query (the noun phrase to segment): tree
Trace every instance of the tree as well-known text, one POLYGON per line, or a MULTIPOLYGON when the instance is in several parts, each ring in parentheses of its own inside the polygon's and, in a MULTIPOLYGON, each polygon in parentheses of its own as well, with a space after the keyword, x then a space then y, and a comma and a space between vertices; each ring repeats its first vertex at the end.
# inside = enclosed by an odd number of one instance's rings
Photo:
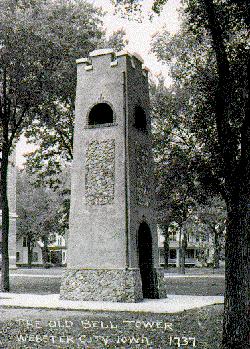
POLYGON ((213 250, 213 268, 219 268, 220 253, 223 247, 224 250, 225 237, 226 219, 226 213, 225 202, 218 196, 214 196, 208 200, 205 204, 198 204, 194 209, 187 221, 187 227, 189 235, 193 235, 201 241, 206 241, 206 246, 203 247, 213 250))
MULTIPOLYGON (((60 185, 60 181, 61 173, 65 167, 70 164, 73 158, 73 141, 74 119, 75 89, 76 91, 76 66, 75 61, 72 57, 71 65, 67 68, 68 80, 60 82, 60 86, 64 85, 65 95, 60 97, 59 101, 57 100, 42 107, 42 118, 31 123, 25 131, 25 135, 30 143, 36 145, 36 149, 26 156, 27 162, 27 166, 30 172, 36 173, 37 184, 46 183, 55 188, 60 185)), ((105 39, 99 44, 99 48, 109 47, 119 52, 124 46, 126 42, 124 30, 121 29, 113 33, 109 38, 105 39)), ((78 58, 82 56, 82 52, 78 50, 75 54, 79 54, 78 58)))
POLYGON ((226 211, 224 203, 219 197, 211 199, 206 206, 199 207, 198 214, 198 218, 205 226, 212 238, 213 251, 213 268, 219 268, 220 253, 223 245, 224 245, 225 234, 226 222, 226 211))
POLYGON ((30 175, 24 170, 18 172, 17 181, 17 212, 18 216, 17 225, 17 237, 27 237, 28 257, 28 265, 31 266, 32 260, 32 254, 33 244, 40 240, 43 242, 43 260, 45 267, 48 263, 48 242, 58 233, 62 233, 62 230, 60 226, 63 223, 61 215, 61 207, 63 203, 63 196, 49 188, 44 187, 37 187, 33 184, 36 182, 35 177, 30 175))
POLYGON ((69 0, 64 0, 57 2, 50 0, 29 1, 19 0, 15 1, 9 0, 0 0, 0 21, 1 25, 0 36, 0 88, 1 154, 1 189, 2 211, 2 290, 9 291, 9 270, 8 247, 9 223, 9 210, 7 196, 7 182, 8 160, 14 144, 23 130, 35 119, 50 120, 50 114, 57 105, 61 105, 61 101, 66 102, 68 94, 67 90, 72 91, 75 82, 71 75, 75 68, 75 59, 81 56, 86 56, 87 52, 94 49, 104 36, 101 27, 101 12, 86 2, 79 0, 73 2, 69 0), (44 109, 50 112, 43 113, 44 109))
POLYGON ((170 223, 174 221, 178 223, 180 238, 179 240, 180 244, 179 248, 181 257, 181 272, 185 274, 185 255, 187 244, 187 239, 186 222, 194 209, 199 204, 205 204, 206 201, 215 194, 213 187, 203 181, 204 169, 202 166, 197 166, 205 156, 202 149, 199 145, 195 136, 186 120, 183 116, 184 111, 182 102, 183 96, 179 90, 175 90, 171 88, 167 89, 164 85, 164 80, 161 80, 157 86, 152 86, 151 91, 152 116, 153 124, 155 171, 157 186, 157 200, 158 222, 161 222, 161 226, 165 237, 164 244, 165 268, 167 265, 169 244, 168 243, 168 238, 170 223))
MULTIPOLYGON (((205 128, 201 121, 203 116, 202 112, 207 107, 210 113, 210 130, 215 136, 213 144, 217 155, 217 159, 220 164, 223 194, 226 202, 227 210, 227 224, 225 254, 226 270, 226 281, 222 349, 230 349, 234 347, 245 349, 248 345, 248 313, 249 265, 248 252, 250 221, 249 213, 250 187, 250 139, 249 80, 250 64, 247 40, 249 29, 250 17, 249 13, 250 9, 248 0, 231 0, 227 1, 199 0, 183 1, 184 17, 188 32, 196 38, 196 43, 204 43, 204 39, 209 42, 208 50, 210 61, 207 55, 200 55, 197 61, 191 61, 183 82, 187 85, 193 81, 193 67, 196 73, 203 64, 214 62, 214 79, 209 90, 205 79, 202 83, 206 86, 205 100, 195 105, 196 99, 190 100, 191 107, 196 111, 197 133, 204 137, 204 145, 212 145, 207 134, 205 139, 205 128), (202 104, 204 108, 199 108, 202 104)), ((161 6, 167 1, 163 0, 155 0, 154 9, 159 12, 161 6)), ((122 0, 116 3, 137 3, 140 1, 122 0)), ((167 45, 162 49, 167 51, 167 45)), ((209 113, 205 113, 206 118, 209 113)))

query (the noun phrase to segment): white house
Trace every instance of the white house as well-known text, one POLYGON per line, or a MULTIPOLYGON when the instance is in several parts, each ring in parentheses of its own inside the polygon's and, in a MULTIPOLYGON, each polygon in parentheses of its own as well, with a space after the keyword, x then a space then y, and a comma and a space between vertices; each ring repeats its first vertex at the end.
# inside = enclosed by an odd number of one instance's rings
MULTIPOLYGON (((66 265, 67 255, 66 244, 66 240, 63 236, 56 234, 55 238, 50 242, 48 246, 49 250, 49 263, 53 266, 62 266, 66 265)), ((17 266, 24 266, 28 265, 28 246, 26 237, 22 237, 17 239, 16 248, 16 262, 17 266)), ((32 250, 32 266, 42 266, 43 264, 42 253, 42 249, 44 245, 42 241, 38 241, 33 243, 32 250)))
MULTIPOLYGON (((213 260, 213 253, 214 253, 212 241, 212 238, 209 234, 203 238, 190 235, 187 236, 187 246, 185 258, 185 266, 196 266, 198 267, 210 264, 213 260)), ((169 254, 168 265, 173 266, 180 267, 180 235, 176 231, 172 231, 169 236, 169 254)), ((159 255, 160 265, 164 266, 164 237, 162 231, 158 226, 159 255)))

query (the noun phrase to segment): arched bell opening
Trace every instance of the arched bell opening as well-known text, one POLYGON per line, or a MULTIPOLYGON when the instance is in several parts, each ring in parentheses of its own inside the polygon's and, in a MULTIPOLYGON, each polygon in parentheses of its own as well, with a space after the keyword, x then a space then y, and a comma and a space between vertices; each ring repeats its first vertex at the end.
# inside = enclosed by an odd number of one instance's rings
POLYGON ((90 111, 88 117, 88 124, 91 126, 95 126, 107 124, 112 124, 114 121, 114 114, 112 109, 110 105, 106 103, 99 103, 95 105, 94 105, 90 111))
POLYGON ((147 223, 143 222, 140 225, 138 232, 138 244, 139 266, 141 276, 142 286, 143 298, 149 298, 154 299, 159 298, 157 281, 157 277, 154 269, 153 258, 152 238, 150 229, 147 223))
POLYGON ((138 130, 143 132, 147 132, 147 119, 146 114, 143 108, 139 106, 136 106, 134 112, 134 127, 138 130))

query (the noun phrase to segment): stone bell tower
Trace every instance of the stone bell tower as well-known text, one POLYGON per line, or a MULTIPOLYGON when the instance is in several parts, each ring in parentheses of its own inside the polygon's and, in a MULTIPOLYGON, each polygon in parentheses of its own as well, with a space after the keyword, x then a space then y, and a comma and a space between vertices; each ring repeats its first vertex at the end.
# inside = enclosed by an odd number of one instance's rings
POLYGON ((143 67, 142 60, 139 56, 123 52, 115 53, 109 49, 91 51, 89 58, 77 59, 76 115, 74 137, 74 158, 72 166, 70 221, 68 244, 68 257, 67 270, 61 285, 61 298, 75 300, 94 300, 134 302, 147 298, 156 298, 163 297, 162 276, 158 266, 158 248, 156 228, 154 217, 154 187, 152 177, 153 166, 147 70, 143 67))

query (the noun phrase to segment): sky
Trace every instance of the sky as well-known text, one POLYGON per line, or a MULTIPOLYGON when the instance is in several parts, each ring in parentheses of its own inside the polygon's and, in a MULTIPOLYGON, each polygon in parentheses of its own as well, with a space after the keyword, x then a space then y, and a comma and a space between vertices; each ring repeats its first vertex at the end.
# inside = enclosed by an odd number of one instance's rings
POLYGON ((152 13, 151 9, 153 0, 143 0, 143 19, 142 23, 123 18, 119 15, 115 15, 110 0, 87 0, 97 6, 101 6, 107 13, 104 19, 104 23, 108 35, 114 31, 121 28, 125 29, 128 42, 126 49, 131 52, 136 52, 140 54, 144 60, 146 65, 154 75, 156 75, 162 72, 168 81, 168 77, 167 75, 168 71, 167 67, 158 62, 155 56, 150 51, 150 44, 152 36, 164 27, 171 33, 175 33, 178 31, 180 24, 178 9, 180 6, 180 0, 168 0, 167 4, 164 7, 161 16, 155 15, 151 21, 148 16, 152 13))
MULTIPOLYGON (((178 31, 180 24, 178 9, 180 6, 180 0, 168 0, 167 4, 164 7, 160 16, 155 15, 151 21, 149 18, 150 11, 153 1, 154 0, 144 0, 143 3, 142 13, 143 15, 142 22, 134 21, 123 18, 118 14, 114 14, 114 8, 113 8, 110 0, 86 0, 96 6, 102 7, 106 14, 104 18, 104 24, 108 36, 118 29, 122 28, 125 30, 128 43, 125 49, 132 53, 135 52, 141 55, 144 60, 145 65, 149 68, 153 76, 156 76, 162 73, 166 79, 166 83, 170 84, 171 80, 168 74, 168 67, 159 63, 154 55, 150 51, 150 44, 152 36, 162 29, 164 27, 171 33, 175 33, 178 31)), ((34 150, 34 145, 26 144, 26 139, 22 136, 18 142, 16 150, 17 166, 22 167, 25 160, 23 154, 34 150)))

